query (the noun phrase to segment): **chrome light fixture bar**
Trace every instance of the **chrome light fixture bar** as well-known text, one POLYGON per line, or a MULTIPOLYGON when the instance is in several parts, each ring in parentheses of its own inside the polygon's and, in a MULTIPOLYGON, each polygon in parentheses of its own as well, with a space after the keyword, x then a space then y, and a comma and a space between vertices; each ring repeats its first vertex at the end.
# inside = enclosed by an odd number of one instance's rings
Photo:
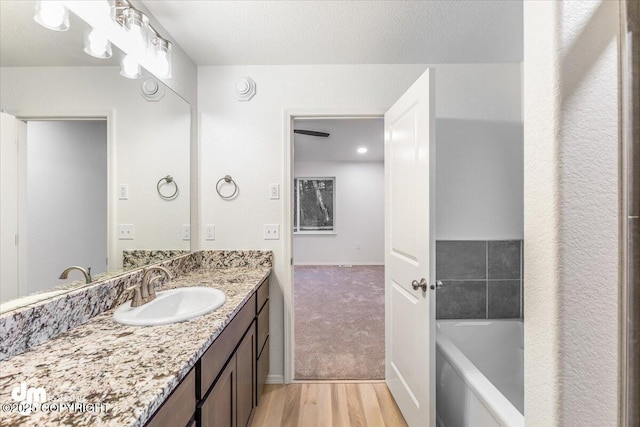
POLYGON ((140 78, 142 66, 161 78, 168 78, 172 77, 171 54, 171 43, 165 39, 150 25, 148 17, 142 12, 135 8, 126 0, 94 0, 88 1, 66 0, 41 0, 37 2, 35 20, 46 28, 63 32, 69 28, 69 10, 91 25, 91 30, 85 34, 84 51, 94 57, 104 59, 112 57, 112 43, 125 53, 121 63, 121 75, 130 78, 140 78))

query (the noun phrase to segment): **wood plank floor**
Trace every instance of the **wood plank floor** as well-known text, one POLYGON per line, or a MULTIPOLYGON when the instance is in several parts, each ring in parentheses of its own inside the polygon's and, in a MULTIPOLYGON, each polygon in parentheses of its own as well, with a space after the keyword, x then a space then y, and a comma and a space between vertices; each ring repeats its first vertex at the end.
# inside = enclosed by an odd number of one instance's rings
POLYGON ((402 427, 407 425, 386 385, 381 383, 300 383, 285 385, 266 385, 262 399, 255 412, 252 427, 352 427, 402 427))

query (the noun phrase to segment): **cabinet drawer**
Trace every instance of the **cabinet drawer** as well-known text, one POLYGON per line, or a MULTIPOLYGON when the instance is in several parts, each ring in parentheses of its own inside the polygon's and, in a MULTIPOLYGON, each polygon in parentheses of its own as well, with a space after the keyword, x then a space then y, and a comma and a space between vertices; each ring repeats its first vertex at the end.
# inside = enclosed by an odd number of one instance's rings
POLYGON ((257 352, 256 356, 258 357, 263 349, 265 343, 269 335, 269 302, 268 299, 258 316, 257 333, 257 341, 258 343, 257 348, 257 352))
POLYGON ((264 305, 269 297, 269 278, 267 278, 260 286, 256 292, 257 296, 257 308, 256 312, 258 313, 264 305))
POLYGON ((257 385, 256 390, 257 396, 256 404, 259 405, 261 401, 261 397, 269 370, 269 341, 268 336, 266 343, 257 363, 257 385))
POLYGON ((155 414, 146 427, 157 427, 170 425, 173 426, 186 426, 194 415, 196 404, 196 398, 195 394, 196 388, 196 379, 195 370, 193 368, 155 414))
POLYGON ((255 316, 256 296, 254 294, 226 327, 204 354, 201 359, 201 381, 200 396, 204 396, 215 380, 217 375, 222 369, 224 365, 230 357, 246 331, 254 320, 255 316))

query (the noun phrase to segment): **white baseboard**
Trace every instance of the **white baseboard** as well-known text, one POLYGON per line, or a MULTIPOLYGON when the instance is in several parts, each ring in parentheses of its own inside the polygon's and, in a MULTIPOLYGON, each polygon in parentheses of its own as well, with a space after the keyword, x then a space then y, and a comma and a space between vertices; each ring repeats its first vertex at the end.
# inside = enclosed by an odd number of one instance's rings
POLYGON ((294 266, 337 266, 342 265, 363 266, 370 266, 368 265, 377 266, 384 265, 384 262, 353 262, 344 261, 346 262, 294 262, 294 266))
POLYGON ((275 374, 277 375, 268 375, 265 382, 267 384, 284 384, 284 376, 280 374, 275 374))

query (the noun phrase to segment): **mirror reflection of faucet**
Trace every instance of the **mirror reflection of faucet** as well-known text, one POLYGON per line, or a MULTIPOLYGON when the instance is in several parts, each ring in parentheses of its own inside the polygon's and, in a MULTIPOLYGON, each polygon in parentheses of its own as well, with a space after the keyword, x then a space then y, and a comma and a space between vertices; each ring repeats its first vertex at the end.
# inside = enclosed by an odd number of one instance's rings
POLYGON ((69 272, 73 270, 78 270, 82 272, 85 278, 85 280, 87 284, 91 283, 92 279, 91 274, 91 266, 86 269, 83 268, 78 266, 71 266, 63 271, 59 278, 60 279, 67 279, 68 277, 69 272))

